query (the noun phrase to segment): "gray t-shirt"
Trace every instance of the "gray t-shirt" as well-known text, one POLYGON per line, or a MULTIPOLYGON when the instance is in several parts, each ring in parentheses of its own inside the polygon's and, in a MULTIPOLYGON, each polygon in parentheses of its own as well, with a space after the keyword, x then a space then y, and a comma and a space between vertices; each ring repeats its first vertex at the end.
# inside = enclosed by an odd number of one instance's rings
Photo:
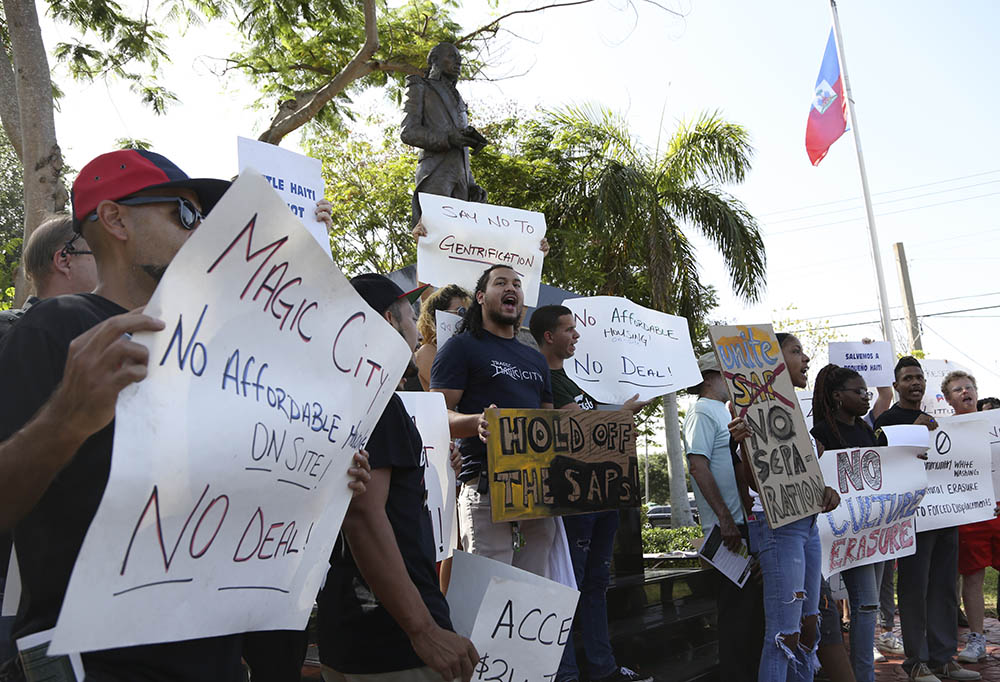
MULTIPOLYGON (((688 444, 687 455, 704 455, 709 461, 709 466, 723 500, 736 523, 745 523, 745 517, 736 481, 732 457, 729 445, 730 439, 728 424, 731 420, 731 416, 724 402, 707 398, 699 398, 687 415, 684 425, 685 435, 688 444)), ((692 479, 693 486, 703 529, 708 532, 719 520, 696 482, 692 479)))

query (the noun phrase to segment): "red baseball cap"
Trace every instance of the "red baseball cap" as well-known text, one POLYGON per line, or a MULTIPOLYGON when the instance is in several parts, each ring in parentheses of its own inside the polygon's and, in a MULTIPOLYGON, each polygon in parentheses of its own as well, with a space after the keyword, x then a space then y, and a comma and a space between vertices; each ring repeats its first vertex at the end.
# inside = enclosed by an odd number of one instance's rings
POLYGON ((204 178, 192 179, 171 161, 162 155, 146 150, 128 149, 115 151, 98 156, 82 168, 73 184, 71 194, 74 230, 81 232, 83 220, 96 209, 100 201, 121 199, 143 190, 167 188, 181 188, 193 190, 198 196, 203 214, 207 215, 229 187, 231 181, 204 178))

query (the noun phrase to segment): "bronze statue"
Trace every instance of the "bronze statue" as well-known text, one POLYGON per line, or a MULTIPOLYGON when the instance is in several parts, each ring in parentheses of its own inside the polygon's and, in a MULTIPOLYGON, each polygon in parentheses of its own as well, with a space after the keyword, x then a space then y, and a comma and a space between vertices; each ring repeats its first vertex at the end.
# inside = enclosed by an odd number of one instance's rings
POLYGON ((423 192, 477 202, 486 202, 487 192, 475 183, 469 164, 469 150, 477 154, 488 142, 481 134, 468 124, 467 107, 456 87, 461 69, 461 56, 456 46, 450 43, 440 43, 430 50, 428 57, 428 73, 426 77, 413 75, 407 77, 407 91, 400 137, 404 143, 421 149, 416 172, 416 187, 412 201, 412 224, 416 225, 420 216, 418 193, 423 192))

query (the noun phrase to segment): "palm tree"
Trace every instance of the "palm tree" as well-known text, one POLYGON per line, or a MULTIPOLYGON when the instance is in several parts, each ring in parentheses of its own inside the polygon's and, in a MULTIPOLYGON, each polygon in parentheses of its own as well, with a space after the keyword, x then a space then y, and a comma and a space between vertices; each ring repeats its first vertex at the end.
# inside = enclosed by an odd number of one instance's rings
MULTIPOLYGON (((753 152, 746 129, 709 112, 679 126, 664 150, 647 148, 633 139, 623 118, 605 109, 569 108, 547 114, 529 136, 524 150, 527 155, 547 160, 555 174, 564 178, 563 190, 544 203, 553 256, 545 262, 550 281, 582 293, 623 296, 654 309, 688 317, 696 343, 704 333, 705 316, 715 303, 715 288, 701 280, 697 255, 683 228, 696 230, 719 250, 728 268, 732 290, 746 302, 758 301, 764 289, 766 265, 764 245, 755 219, 742 204, 722 187, 743 181, 749 169, 753 152)), ((674 525, 691 525, 675 393, 664 399, 674 525)))

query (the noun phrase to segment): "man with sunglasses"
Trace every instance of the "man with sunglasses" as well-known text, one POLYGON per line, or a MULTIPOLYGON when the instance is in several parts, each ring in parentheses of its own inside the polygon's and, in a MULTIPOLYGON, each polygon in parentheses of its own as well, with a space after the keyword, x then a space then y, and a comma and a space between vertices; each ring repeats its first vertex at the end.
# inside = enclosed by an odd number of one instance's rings
MULTIPOLYGON (((145 377, 148 351, 130 339, 132 332, 163 330, 163 323, 134 310, 145 305, 174 255, 230 185, 225 180, 191 179, 165 157, 144 150, 121 150, 97 157, 83 168, 72 187, 73 227, 87 242, 77 239, 66 245, 67 256, 92 250, 97 274, 94 292, 39 301, 11 329, 0 348, 0 375, 17 391, 0 391, 0 529, 12 529, 22 580, 22 597, 14 628, 15 638, 54 627, 78 551, 102 496, 110 470, 115 402, 120 389, 145 377)), ((92 652, 82 655, 89 679, 112 680, 138 679, 236 682, 241 674, 239 635, 92 652)))

